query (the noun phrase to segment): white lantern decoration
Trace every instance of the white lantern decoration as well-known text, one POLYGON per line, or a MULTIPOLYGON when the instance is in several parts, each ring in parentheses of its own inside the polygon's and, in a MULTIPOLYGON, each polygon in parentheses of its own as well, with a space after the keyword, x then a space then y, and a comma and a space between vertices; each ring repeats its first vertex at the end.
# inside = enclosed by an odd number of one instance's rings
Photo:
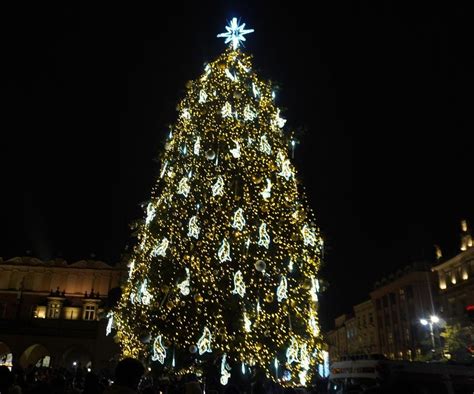
POLYGON ((191 115, 188 109, 186 108, 185 107, 182 111, 181 116, 183 119, 189 120, 191 117, 191 115))
POLYGON ((246 221, 243 215, 243 210, 242 208, 238 208, 235 212, 234 214, 232 227, 237 229, 240 231, 242 231, 246 223, 246 221))
POLYGON ((221 113, 223 118, 232 117, 232 108, 229 102, 226 102, 222 108, 221 113))
POLYGON ((200 148, 200 138, 199 135, 196 139, 195 143, 194 144, 193 150, 195 155, 199 156, 200 148))
POLYGON ((153 257, 161 256, 165 257, 166 255, 166 251, 169 245, 169 242, 167 238, 165 236, 158 245, 156 245, 151 254, 152 254, 153 257))
POLYGON ((260 246, 264 246, 267 250, 269 247, 270 241, 270 237, 266 229, 266 223, 263 222, 260 226, 259 231, 259 238, 258 245, 260 246))
POLYGON ((243 314, 244 326, 245 333, 246 332, 250 332, 251 330, 251 322, 246 313, 245 311, 243 314))
POLYGON ((224 353, 222 358, 221 365, 221 372, 220 383, 223 385, 227 385, 228 383, 228 381, 231 375, 230 370, 230 368, 227 362, 226 361, 226 354, 224 353))
POLYGON ((263 191, 260 193, 264 199, 265 200, 269 199, 271 197, 271 193, 272 183, 268 177, 266 180, 267 184, 263 191))
POLYGON ((217 196, 221 196, 223 193, 224 182, 222 176, 219 175, 216 182, 215 183, 212 187, 212 193, 214 197, 217 196))
POLYGON ((268 155, 272 154, 271 153, 271 147, 266 136, 267 135, 264 135, 260 137, 260 151, 268 155))
POLYGON ((186 296, 189 295, 190 291, 190 287, 189 289, 190 283, 190 272, 188 268, 187 267, 185 268, 186 274, 186 279, 182 282, 177 285, 182 295, 186 296))
POLYGON ((205 103, 207 101, 207 97, 208 97, 206 92, 204 91, 206 90, 201 89, 199 93, 199 103, 205 103))
POLYGON ((200 228, 198 225, 198 221, 197 216, 192 216, 189 221, 188 228, 188 234, 187 234, 189 237, 193 237, 197 239, 199 238, 200 228))
POLYGON ((160 335, 155 338, 155 340, 153 344, 153 350, 152 361, 159 361, 163 365, 166 357, 166 351, 162 343, 162 336, 160 335))
POLYGON ((152 221, 156 214, 156 210, 152 203, 150 202, 147 207, 147 214, 145 222, 147 226, 151 221, 152 221))
POLYGON ((182 195, 186 197, 188 196, 190 189, 189 181, 188 177, 184 176, 180 181, 178 187, 178 189, 177 193, 182 195))
POLYGON ((246 105, 244 109, 244 119, 247 121, 252 121, 256 118, 257 114, 256 113, 250 106, 251 105, 246 105))
POLYGON ((204 327, 203 334, 198 341, 197 344, 199 355, 201 355, 207 352, 210 353, 212 352, 211 345, 212 339, 212 335, 210 330, 206 327, 204 327))
POLYGON ((113 312, 111 311, 109 311, 107 315, 108 320, 106 328, 106 336, 110 335, 112 329, 113 321, 113 312))
POLYGON ((240 158, 240 145, 238 141, 233 140, 233 141, 235 144, 235 148, 229 150, 234 158, 240 158))
POLYGON ((286 299, 288 298, 287 291, 287 280, 285 276, 282 276, 280 282, 279 286, 277 288, 277 301, 280 302, 284 299, 286 299))
POLYGON ((298 356, 299 350, 298 344, 295 338, 293 337, 292 337, 290 343, 290 345, 287 349, 286 353, 287 363, 291 364, 295 362, 299 362, 298 356))
POLYGON ((227 240, 224 238, 220 247, 218 251, 218 257, 220 262, 231 261, 230 252, 230 246, 227 240))
POLYGON ((239 269, 234 275, 234 288, 232 292, 232 294, 237 294, 241 297, 243 298, 245 294, 246 288, 244 281, 242 272, 239 269))
POLYGON ((313 230, 306 225, 304 225, 301 231, 303 236, 304 244, 305 246, 309 245, 312 246, 316 246, 316 236, 313 230))

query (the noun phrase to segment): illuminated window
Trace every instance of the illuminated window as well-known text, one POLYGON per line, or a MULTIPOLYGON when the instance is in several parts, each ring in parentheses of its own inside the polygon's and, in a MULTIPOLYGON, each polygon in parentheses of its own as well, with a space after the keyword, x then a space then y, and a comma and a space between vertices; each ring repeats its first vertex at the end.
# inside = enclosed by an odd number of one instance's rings
POLYGON ((87 305, 86 307, 85 305, 84 320, 95 320, 95 317, 96 309, 94 305, 87 305))
POLYGON ((50 305, 49 303, 48 318, 53 319, 58 319, 60 315, 61 305, 60 303, 51 303, 50 305))

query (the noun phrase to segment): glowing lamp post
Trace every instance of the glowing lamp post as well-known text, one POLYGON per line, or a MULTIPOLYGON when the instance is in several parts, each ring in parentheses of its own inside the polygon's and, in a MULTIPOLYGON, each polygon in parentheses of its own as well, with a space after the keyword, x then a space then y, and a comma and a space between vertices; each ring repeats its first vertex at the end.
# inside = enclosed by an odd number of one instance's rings
POLYGON ((434 354, 435 350, 435 341, 433 327, 434 324, 438 324, 440 320, 438 316, 434 315, 431 315, 429 319, 423 319, 425 318, 420 319, 420 323, 424 326, 429 326, 432 345, 432 351, 434 354))

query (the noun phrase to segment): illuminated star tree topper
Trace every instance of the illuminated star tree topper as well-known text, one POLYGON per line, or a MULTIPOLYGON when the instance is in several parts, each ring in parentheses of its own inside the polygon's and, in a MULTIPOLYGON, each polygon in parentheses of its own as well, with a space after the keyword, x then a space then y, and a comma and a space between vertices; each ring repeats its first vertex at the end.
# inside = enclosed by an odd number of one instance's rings
POLYGON ((226 44, 230 42, 232 43, 232 47, 234 50, 238 48, 241 42, 246 41, 244 35, 254 32, 254 29, 245 29, 245 22, 241 26, 239 21, 237 21, 237 18, 233 17, 229 25, 224 28, 228 31, 225 33, 221 33, 216 36, 219 37, 225 38, 225 42, 226 44))

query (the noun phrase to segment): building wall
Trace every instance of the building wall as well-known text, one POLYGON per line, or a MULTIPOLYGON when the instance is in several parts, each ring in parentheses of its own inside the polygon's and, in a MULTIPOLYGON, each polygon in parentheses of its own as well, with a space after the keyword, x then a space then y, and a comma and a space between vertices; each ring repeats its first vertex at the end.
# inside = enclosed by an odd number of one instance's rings
POLYGON ((464 323, 469 307, 474 310, 474 248, 472 247, 452 258, 434 267, 433 270, 437 275, 437 280, 440 304, 440 311, 443 318, 449 322, 454 323, 464 323))
POLYGON ((435 298, 436 293, 433 288, 434 278, 431 272, 427 271, 416 270, 404 273, 390 282, 375 289, 371 294, 372 301, 375 306, 376 327, 381 352, 390 359, 414 359, 416 355, 421 353, 422 342, 426 336, 425 327, 421 326, 420 319, 428 317, 436 312, 435 298))
POLYGON ((10 349, 14 362, 35 363, 33 359, 47 353, 51 360, 51 365, 66 366, 73 359, 92 362, 93 366, 100 368, 106 366, 119 350, 111 337, 105 337, 106 320, 101 319, 101 313, 106 305, 108 292, 112 289, 119 286, 121 279, 127 275, 126 270, 121 267, 113 267, 98 261, 80 261, 70 264, 63 260, 55 260, 46 262, 30 257, 19 257, 4 261, 0 258, 0 349, 10 349))

